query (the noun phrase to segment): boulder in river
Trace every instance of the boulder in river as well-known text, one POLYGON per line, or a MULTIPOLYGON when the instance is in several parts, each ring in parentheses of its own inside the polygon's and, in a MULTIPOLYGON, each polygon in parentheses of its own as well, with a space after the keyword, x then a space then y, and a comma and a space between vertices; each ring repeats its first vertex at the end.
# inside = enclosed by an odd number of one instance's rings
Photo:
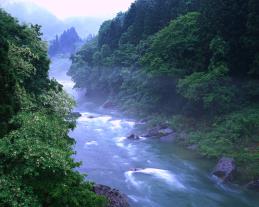
POLYGON ((147 137, 160 137, 158 138, 169 135, 173 133, 173 130, 171 128, 167 127, 166 127, 157 126, 153 128, 148 130, 148 132, 144 135, 142 136, 147 137))
POLYGON ((161 129, 158 131, 160 135, 165 136, 166 136, 173 133, 173 130, 170 128, 163 128, 165 129, 161 129))
POLYGON ((112 101, 108 100, 101 106, 106 109, 113 108, 115 107, 115 105, 112 101))
POLYGON ((127 139, 134 140, 139 140, 141 138, 139 136, 135 134, 132 134, 128 136, 127 139))
POLYGON ((259 192, 259 180, 256 180, 252 181, 247 184, 247 188, 251 190, 253 190, 259 192))
POLYGON ((106 197, 108 199, 109 203, 108 207, 130 207, 127 196, 119 192, 119 190, 110 188, 110 187, 103 185, 96 184, 95 186, 94 184, 93 191, 98 195, 100 195, 106 197))
POLYGON ((82 116, 81 113, 77 112, 71 112, 68 116, 67 114, 67 118, 70 119, 76 119, 82 116))
POLYGON ((130 171, 135 172, 140 171, 138 170, 143 170, 143 168, 130 168, 130 171))
POLYGON ((234 174, 236 170, 236 166, 235 162, 233 158, 226 157, 222 157, 218 162, 212 173, 214 175, 221 179, 223 182, 230 181, 233 179, 234 174))

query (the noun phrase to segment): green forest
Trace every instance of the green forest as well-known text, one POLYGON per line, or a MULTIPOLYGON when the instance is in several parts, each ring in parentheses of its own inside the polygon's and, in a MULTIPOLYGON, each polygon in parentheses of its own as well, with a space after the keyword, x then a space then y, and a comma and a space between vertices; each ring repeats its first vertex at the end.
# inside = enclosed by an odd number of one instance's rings
POLYGON ((1 9, 0 11, 0 88, 1 92, 0 103, 0 206, 5 207, 58 207, 65 206, 76 207, 89 206, 98 207, 105 206, 106 200, 102 197, 97 196, 92 191, 92 184, 86 181, 84 176, 79 174, 75 169, 81 164, 73 160, 72 155, 75 153, 72 148, 74 140, 68 136, 68 132, 75 127, 75 120, 69 115, 73 106, 74 102, 63 90, 61 85, 54 80, 49 80, 48 76, 49 64, 50 62, 47 56, 47 45, 41 39, 40 25, 20 25, 17 20, 13 18, 1 9))
MULTIPOLYGON (((195 152, 204 160, 210 160, 214 163, 222 157, 233 158, 238 167, 233 182, 242 186, 253 181, 258 189, 259 179, 259 0, 136 0, 127 11, 118 13, 115 18, 103 22, 97 35, 88 39, 78 52, 75 48, 83 42, 74 28, 68 29, 49 44, 43 40, 40 24, 23 24, 0 8, 0 207, 112 207, 110 198, 97 195, 94 183, 90 182, 85 174, 80 174, 79 169, 82 163, 75 161, 75 140, 68 134, 76 128, 76 115, 81 112, 73 112, 76 102, 56 79, 49 79, 50 61, 48 54, 73 53, 70 57, 72 64, 68 72, 75 84, 75 88, 86 89, 88 97, 93 100, 101 98, 106 100, 123 114, 138 120, 147 120, 145 124, 152 129, 156 126, 166 123, 176 136, 179 147, 195 146, 195 152)), ((161 190, 161 194, 179 196, 184 202, 183 192, 188 193, 188 205, 196 205, 200 198, 194 191, 203 194, 196 186, 192 189, 177 188, 177 177, 181 181, 181 170, 176 176, 168 170, 153 168, 164 164, 152 162, 143 155, 142 169, 132 164, 120 148, 117 154, 111 150, 117 146, 113 139, 108 148, 91 162, 105 162, 125 156, 128 160, 119 163, 114 161, 109 169, 104 168, 84 168, 97 171, 99 178, 115 181, 132 191, 122 193, 106 186, 110 195, 122 199, 126 198, 123 193, 139 194, 137 198, 141 201, 150 198, 159 202, 164 198, 158 193, 154 195, 146 191, 147 198, 142 198, 141 189, 129 187, 130 177, 136 183, 132 174, 141 174, 140 186, 146 184, 149 190, 162 180, 160 175, 173 180, 172 185, 177 191, 173 191, 166 184, 166 191, 161 190), (150 182, 146 183, 143 177, 147 175, 150 182)), ((229 203, 222 198, 236 199, 239 194, 232 197, 228 190, 220 189, 226 197, 219 197, 218 186, 203 197, 215 203, 229 203)), ((133 134, 125 138, 129 148, 141 138, 133 134)), ((84 144, 99 144, 81 130, 84 144)), ((116 131, 109 132, 114 136, 120 130, 113 125, 124 122, 112 118, 113 114, 109 120, 116 131)), ((201 188, 206 189, 208 172, 201 171, 207 176, 202 175, 201 188)), ((83 118, 94 119, 99 115, 83 113, 83 118)), ((155 158, 164 159, 164 154, 150 154, 155 158)), ((126 120, 134 126, 135 122, 126 120)), ((136 153, 141 155, 142 148, 136 153)), ((153 149, 142 147, 152 152, 153 149)), ((82 126, 87 130, 87 124, 82 126)))
POLYGON ((208 158, 217 159, 223 156, 229 156, 234 158, 238 165, 238 181, 245 182, 259 178, 259 51, 259 0, 251 0, 138 0, 124 13, 120 13, 113 19, 104 22, 101 26, 97 37, 83 46, 80 51, 71 57, 72 63, 69 73, 78 88, 87 88, 88 94, 93 97, 107 95, 107 98, 113 100, 121 110, 158 121, 168 121, 174 130, 178 132, 179 140, 185 144, 196 144, 200 154, 208 158))

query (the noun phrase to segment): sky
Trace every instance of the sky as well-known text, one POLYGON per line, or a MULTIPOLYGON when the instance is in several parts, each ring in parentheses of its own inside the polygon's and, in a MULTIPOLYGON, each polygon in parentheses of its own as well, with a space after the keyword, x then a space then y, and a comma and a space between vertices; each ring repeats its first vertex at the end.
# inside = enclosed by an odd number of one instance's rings
POLYGON ((64 19, 75 16, 83 16, 94 17, 109 18, 114 17, 118 12, 122 11, 126 11, 129 7, 135 0, 0 0, 1 3, 1 1, 5 3, 17 2, 32 2, 48 10, 56 16, 61 19, 64 19))

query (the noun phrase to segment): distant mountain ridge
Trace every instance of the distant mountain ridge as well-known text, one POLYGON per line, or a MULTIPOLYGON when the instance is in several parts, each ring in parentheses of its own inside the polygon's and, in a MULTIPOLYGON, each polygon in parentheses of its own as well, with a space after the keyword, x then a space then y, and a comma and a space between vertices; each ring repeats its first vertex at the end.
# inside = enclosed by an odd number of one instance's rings
POLYGON ((47 10, 35 4, 26 2, 6 2, 1 2, 0 7, 2 8, 23 23, 27 23, 38 24, 42 26, 43 38, 48 41, 53 40, 56 35, 60 35, 62 32, 68 28, 74 27, 78 33, 81 38, 87 38, 89 34, 97 34, 100 26, 103 21, 103 19, 92 17, 72 17, 65 20, 61 20, 57 18, 57 17, 47 10))
POLYGON ((60 36, 56 35, 56 38, 50 42, 49 50, 49 54, 51 57, 56 55, 59 54, 67 54, 69 55, 75 53, 76 49, 82 45, 83 43, 82 39, 79 36, 75 28, 73 27, 71 27, 63 32, 60 36))

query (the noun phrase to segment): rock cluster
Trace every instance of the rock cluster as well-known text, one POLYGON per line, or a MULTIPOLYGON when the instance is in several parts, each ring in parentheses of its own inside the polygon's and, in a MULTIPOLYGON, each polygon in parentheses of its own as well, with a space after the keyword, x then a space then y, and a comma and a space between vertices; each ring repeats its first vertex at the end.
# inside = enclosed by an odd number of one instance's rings
POLYGON ((130 207, 129 203, 128 202, 127 196, 121 193, 116 189, 113 189, 108 186, 96 184, 97 185, 94 185, 93 191, 98 195, 100 195, 106 197, 108 199, 109 203, 108 207, 130 207))
POLYGON ((132 134, 128 136, 127 139, 134 140, 139 140, 141 138, 139 136, 135 134, 132 134))

